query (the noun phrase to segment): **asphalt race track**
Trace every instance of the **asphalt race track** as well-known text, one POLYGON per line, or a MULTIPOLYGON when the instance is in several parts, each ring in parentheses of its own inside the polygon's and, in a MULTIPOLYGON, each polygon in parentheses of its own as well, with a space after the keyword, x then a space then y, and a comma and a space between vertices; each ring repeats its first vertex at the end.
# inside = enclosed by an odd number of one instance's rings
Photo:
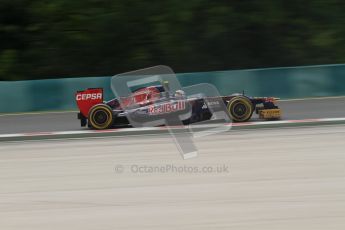
MULTIPOLYGON (((196 158, 183 160, 170 136, 166 132, 148 135, 143 132, 128 136, 122 130, 118 136, 101 136, 99 132, 88 138, 78 137, 71 139, 42 140, 39 135, 37 140, 22 139, 0 142, 0 229, 12 230, 69 229, 97 230, 102 229, 229 229, 261 229, 265 230, 274 229, 345 229, 345 153, 344 148, 345 128, 344 119, 336 125, 314 123, 310 126, 260 128, 235 130, 194 139, 199 152, 196 158)), ((56 112, 25 114, 0 115, 0 134, 31 133, 87 130, 80 127, 75 112, 56 112)), ((294 120, 332 118, 345 118, 345 97, 333 98, 284 101, 278 102, 284 114, 283 120, 294 120)))
POLYGON ((196 145, 200 151, 198 157, 183 161, 169 135, 158 135, 135 137, 114 137, 110 138, 48 141, 14 142, 0 143, 0 229, 13 230, 47 230, 74 229, 93 230, 118 229, 197 229, 275 230, 308 229, 345 229, 345 154, 344 150, 345 124, 336 126, 325 126, 234 131, 196 139, 196 145), (204 171, 190 171, 190 167, 208 170, 204 171), (153 171, 154 166, 160 170, 153 171))
MULTIPOLYGON (((0 134, 22 133, 41 132, 65 131, 82 130, 86 128, 80 127, 79 120, 76 119, 76 112, 56 112, 58 113, 26 114, 4 115, 0 115, 0 134)), ((304 100, 282 101, 278 103, 283 111, 283 119, 286 120, 304 119, 327 118, 334 118, 345 117, 345 97, 340 97, 338 98, 310 99, 304 100)))

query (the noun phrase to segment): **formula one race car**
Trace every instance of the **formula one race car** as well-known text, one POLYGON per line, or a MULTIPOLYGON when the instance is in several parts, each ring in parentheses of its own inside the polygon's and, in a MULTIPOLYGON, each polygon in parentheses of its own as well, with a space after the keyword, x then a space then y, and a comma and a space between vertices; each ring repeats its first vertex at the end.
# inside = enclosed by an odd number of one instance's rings
POLYGON ((281 115, 281 110, 274 103, 279 98, 267 97, 249 97, 243 94, 236 94, 215 98, 191 97, 186 96, 183 90, 177 90, 175 93, 167 92, 165 87, 162 85, 149 86, 135 90, 129 97, 118 99, 113 99, 107 102, 103 101, 103 89, 99 88, 93 88, 76 92, 76 101, 80 111, 78 115, 82 126, 87 126, 94 129, 105 129, 127 125, 130 125, 129 116, 146 120, 152 120, 172 114, 182 115, 184 111, 190 111, 188 117, 183 118, 183 124, 188 124, 212 119, 212 112, 213 108, 219 106, 219 101, 223 102, 230 118, 235 122, 243 122, 247 121, 251 118, 254 111, 258 114, 260 119, 279 119, 281 115))

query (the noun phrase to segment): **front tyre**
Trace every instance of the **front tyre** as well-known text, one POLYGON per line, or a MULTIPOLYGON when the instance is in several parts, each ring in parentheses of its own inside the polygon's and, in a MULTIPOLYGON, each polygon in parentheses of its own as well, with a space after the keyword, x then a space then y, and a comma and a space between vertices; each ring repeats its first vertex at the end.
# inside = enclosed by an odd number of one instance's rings
POLYGON ((110 128, 113 124, 114 117, 113 116, 113 112, 111 108, 108 105, 104 104, 97 104, 90 109, 88 117, 89 126, 92 128, 100 130, 110 128))
POLYGON ((248 98, 241 96, 236 96, 230 100, 227 106, 228 111, 232 120, 235 122, 243 122, 248 121, 251 117, 253 113, 253 107, 254 107, 250 100, 248 98))

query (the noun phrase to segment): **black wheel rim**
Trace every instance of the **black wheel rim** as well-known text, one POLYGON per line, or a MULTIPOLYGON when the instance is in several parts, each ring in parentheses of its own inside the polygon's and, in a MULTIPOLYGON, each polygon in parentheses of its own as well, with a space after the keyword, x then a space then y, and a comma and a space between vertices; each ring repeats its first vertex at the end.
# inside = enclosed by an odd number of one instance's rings
POLYGON ((241 103, 239 103, 235 105, 233 110, 235 115, 239 117, 244 117, 242 116, 246 115, 247 111, 247 107, 243 104, 241 103))
POLYGON ((106 123, 108 119, 108 115, 105 111, 101 110, 97 111, 96 111, 94 115, 94 120, 97 125, 102 125, 106 123))

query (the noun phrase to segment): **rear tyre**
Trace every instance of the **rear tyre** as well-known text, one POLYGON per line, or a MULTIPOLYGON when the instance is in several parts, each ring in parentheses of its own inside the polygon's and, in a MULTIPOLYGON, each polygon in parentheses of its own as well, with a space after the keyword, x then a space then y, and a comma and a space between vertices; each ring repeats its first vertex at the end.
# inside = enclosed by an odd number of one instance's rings
POLYGON ((247 98, 242 96, 239 96, 232 98, 229 102, 227 106, 228 111, 231 118, 234 122, 243 122, 248 121, 251 117, 253 113, 254 109, 254 107, 250 100, 247 98))
POLYGON ((112 110, 108 105, 102 104, 97 104, 90 109, 88 117, 89 125, 92 128, 100 130, 110 128, 113 124, 114 119, 112 110))

